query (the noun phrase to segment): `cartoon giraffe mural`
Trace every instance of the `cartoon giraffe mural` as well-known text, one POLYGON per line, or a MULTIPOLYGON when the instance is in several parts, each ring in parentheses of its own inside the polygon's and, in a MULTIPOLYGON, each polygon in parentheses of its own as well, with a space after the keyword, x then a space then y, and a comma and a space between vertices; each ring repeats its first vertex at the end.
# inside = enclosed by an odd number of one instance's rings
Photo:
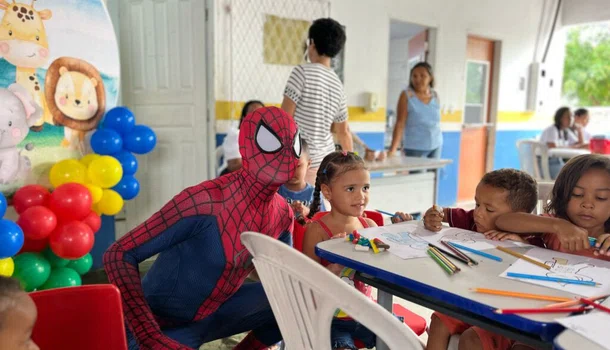
POLYGON ((5 0, 0 0, 0 9, 5 11, 0 24, 0 54, 3 58, 16 67, 16 77, 15 82, 26 88, 32 95, 34 99, 43 109, 43 117, 32 126, 32 131, 41 131, 44 123, 53 124, 53 120, 46 103, 41 84, 36 75, 36 69, 43 66, 49 58, 49 45, 43 21, 51 18, 52 14, 48 9, 38 11, 33 8, 36 0, 32 0, 30 5, 15 2, 9 3, 5 0))

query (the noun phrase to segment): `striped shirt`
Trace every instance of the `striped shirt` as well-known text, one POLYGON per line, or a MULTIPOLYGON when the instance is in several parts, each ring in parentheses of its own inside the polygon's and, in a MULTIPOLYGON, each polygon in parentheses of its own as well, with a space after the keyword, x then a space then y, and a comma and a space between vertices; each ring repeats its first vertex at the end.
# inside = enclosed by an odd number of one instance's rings
POLYGON ((296 105, 294 117, 302 136, 308 145, 312 168, 318 168, 324 157, 335 150, 333 139, 330 129, 332 123, 339 123, 347 121, 348 116, 346 98, 341 81, 333 70, 321 64, 311 63, 295 66, 290 76, 283 94, 292 100, 296 105))

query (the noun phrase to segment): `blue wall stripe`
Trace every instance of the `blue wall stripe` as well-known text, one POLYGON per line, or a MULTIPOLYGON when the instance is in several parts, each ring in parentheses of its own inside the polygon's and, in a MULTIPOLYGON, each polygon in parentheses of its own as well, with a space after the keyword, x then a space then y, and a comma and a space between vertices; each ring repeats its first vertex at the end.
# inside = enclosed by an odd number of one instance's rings
POLYGON ((516 142, 521 139, 530 139, 534 138, 541 133, 541 130, 512 130, 508 131, 497 131, 495 141, 494 165, 493 169, 512 168, 519 169, 520 167, 518 152, 516 146, 516 142))

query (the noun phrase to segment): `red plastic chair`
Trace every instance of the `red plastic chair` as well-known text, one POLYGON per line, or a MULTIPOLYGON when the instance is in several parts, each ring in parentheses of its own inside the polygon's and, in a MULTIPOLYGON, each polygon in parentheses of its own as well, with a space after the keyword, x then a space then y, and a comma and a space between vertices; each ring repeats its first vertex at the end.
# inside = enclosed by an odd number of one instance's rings
MULTIPOLYGON (((382 214, 375 211, 364 211, 365 217, 366 217, 372 220, 379 226, 384 226, 384 221, 383 216, 382 214)), ((312 219, 313 221, 318 220, 324 216, 329 213, 328 211, 326 212, 319 212, 314 215, 312 219)))
POLYGON ((126 350, 127 348, 120 292, 114 285, 108 284, 104 285, 90 285, 48 290, 29 293, 38 308, 38 318, 31 337, 42 350, 80 350, 84 349, 93 350, 126 350))
POLYGON ((296 221, 294 222, 293 231, 293 247, 297 250, 301 252, 303 251, 303 244, 305 229, 305 227, 300 224, 296 221))

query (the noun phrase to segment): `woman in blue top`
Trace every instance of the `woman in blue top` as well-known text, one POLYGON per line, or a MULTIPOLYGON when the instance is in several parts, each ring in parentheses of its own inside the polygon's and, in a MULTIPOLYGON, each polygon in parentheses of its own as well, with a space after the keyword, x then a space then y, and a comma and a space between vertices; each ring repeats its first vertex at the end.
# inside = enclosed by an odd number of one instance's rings
POLYGON ((409 87, 401 93, 397 107, 397 120, 393 132, 393 139, 388 154, 393 156, 400 146, 401 142, 406 156, 428 158, 439 158, 442 145, 442 135, 440 127, 440 105, 437 94, 433 89, 434 78, 432 74, 432 68, 427 62, 420 62, 411 69, 409 87))

